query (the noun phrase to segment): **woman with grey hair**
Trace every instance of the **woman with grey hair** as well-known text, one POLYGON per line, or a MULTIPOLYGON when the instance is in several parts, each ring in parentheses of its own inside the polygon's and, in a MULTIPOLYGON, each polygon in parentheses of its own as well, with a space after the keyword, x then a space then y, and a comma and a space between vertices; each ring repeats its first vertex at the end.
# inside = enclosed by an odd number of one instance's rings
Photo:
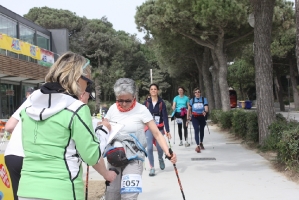
POLYGON ((125 125, 113 138, 110 144, 108 144, 104 152, 104 156, 107 156, 108 163, 108 167, 116 168, 120 172, 112 183, 107 188, 105 196, 105 200, 114 200, 137 199, 140 192, 142 192, 142 182, 141 178, 143 170, 143 164, 146 153, 145 149, 147 145, 146 139, 144 131, 145 126, 148 126, 156 140, 172 163, 176 163, 176 154, 170 154, 166 140, 160 132, 155 123, 153 117, 147 108, 143 105, 137 102, 135 97, 136 87, 135 83, 132 79, 126 78, 119 78, 114 85, 114 90, 117 102, 110 107, 105 118, 116 123, 125 125), (116 161, 115 158, 121 158, 116 161), (112 156, 109 157, 110 153, 112 156))

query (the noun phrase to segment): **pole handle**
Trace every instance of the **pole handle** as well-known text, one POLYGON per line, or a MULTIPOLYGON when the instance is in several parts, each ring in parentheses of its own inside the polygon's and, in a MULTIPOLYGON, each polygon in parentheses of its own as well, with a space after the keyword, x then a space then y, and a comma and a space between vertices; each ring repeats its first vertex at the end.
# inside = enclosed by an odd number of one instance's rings
MULTIPOLYGON (((118 175, 119 175, 119 171, 115 168, 109 168, 109 171, 113 171, 118 175)), ((105 181, 106 186, 109 186, 110 185, 110 181, 105 181)))
POLYGON ((171 148, 169 148, 169 153, 171 156, 169 156, 165 155, 165 159, 169 159, 170 160, 172 156, 173 154, 173 152, 171 148))

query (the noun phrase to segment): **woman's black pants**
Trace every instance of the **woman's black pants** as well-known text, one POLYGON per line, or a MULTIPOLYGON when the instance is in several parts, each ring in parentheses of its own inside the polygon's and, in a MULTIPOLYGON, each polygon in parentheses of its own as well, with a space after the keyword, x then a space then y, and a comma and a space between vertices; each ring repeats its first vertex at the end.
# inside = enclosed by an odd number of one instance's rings
POLYGON ((14 197, 15 200, 18 200, 17 192, 18 190, 19 181, 21 176, 21 172, 23 161, 23 157, 18 156, 14 155, 6 155, 5 158, 5 163, 9 172, 11 181, 12 182, 12 186, 14 197))

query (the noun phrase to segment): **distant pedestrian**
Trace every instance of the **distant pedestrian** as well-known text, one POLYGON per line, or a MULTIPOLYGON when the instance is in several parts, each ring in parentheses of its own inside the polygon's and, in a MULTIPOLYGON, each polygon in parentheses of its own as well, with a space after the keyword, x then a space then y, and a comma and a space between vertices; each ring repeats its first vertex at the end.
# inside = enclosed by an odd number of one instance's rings
MULTIPOLYGON (((164 137, 164 126, 166 131, 166 136, 170 139, 171 139, 170 130, 169 128, 168 117, 166 106, 164 101, 158 95, 159 89, 159 85, 152 83, 149 88, 151 97, 147 99, 144 103, 144 104, 148 109, 152 115, 155 122, 159 130, 164 137)), ((147 144, 147 151, 148 157, 150 164, 150 171, 149 176, 154 176, 155 174, 154 160, 153 151, 153 143, 155 143, 157 148, 160 169, 163 170, 165 169, 165 164, 163 158, 163 151, 159 144, 160 143, 156 143, 156 140, 153 135, 151 131, 152 130, 147 129, 145 133, 146 134, 147 144)))
POLYGON ((207 115, 209 110, 208 109, 208 103, 207 99, 201 96, 201 90, 198 88, 196 88, 192 91, 194 92, 194 96, 190 101, 188 108, 188 121, 192 120, 192 124, 194 128, 195 136, 195 140, 197 145, 195 151, 198 153, 205 149, 203 144, 204 134, 204 129, 206 124, 206 120, 205 118, 207 115), (199 138, 199 134, 200 132, 200 136, 199 138))
POLYGON ((30 88, 27 88, 25 96, 22 101, 23 104, 29 96, 34 92, 34 88, 32 87, 28 87, 30 88))
POLYGON ((190 145, 187 140, 188 135, 187 119, 187 111, 189 102, 189 98, 185 95, 184 96, 185 89, 182 87, 178 87, 178 91, 179 95, 178 94, 175 98, 174 96, 172 108, 175 112, 174 116, 178 119, 178 129, 180 140, 179 146, 181 146, 183 145, 182 136, 182 126, 184 129, 184 135, 185 143, 185 147, 189 147, 190 145))

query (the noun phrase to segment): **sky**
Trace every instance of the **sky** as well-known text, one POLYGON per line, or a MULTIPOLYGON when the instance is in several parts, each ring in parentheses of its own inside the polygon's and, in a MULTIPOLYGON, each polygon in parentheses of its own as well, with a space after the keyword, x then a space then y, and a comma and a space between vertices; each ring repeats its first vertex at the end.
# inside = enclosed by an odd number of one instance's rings
MULTIPOLYGON (((29 9, 35 7, 41 7, 46 6, 51 8, 62 9, 68 10, 74 12, 81 17, 85 16, 89 19, 99 19, 105 16, 109 19, 107 20, 112 23, 115 30, 123 30, 131 34, 137 34, 137 36, 142 42, 143 40, 144 33, 138 32, 137 28, 135 23, 134 16, 136 12, 136 7, 141 5, 147 0, 79 0, 54 0, 44 1, 22 0, 2 0, 1 5, 14 12, 22 16, 28 13, 29 9)), ((295 0, 287 0, 293 2, 295 0)))
POLYGON ((105 16, 109 19, 107 20, 112 23, 115 30, 123 30, 131 34, 137 34, 137 37, 142 40, 144 34, 137 31, 134 17, 136 12, 136 7, 141 5, 147 0, 79 0, 54 0, 44 1, 22 0, 9 0, 5 1, 3 0, 0 4, 10 10, 22 16, 28 13, 29 10, 34 7, 42 7, 46 6, 52 8, 68 10, 75 13, 82 18, 84 16, 89 19, 99 19, 105 16))

